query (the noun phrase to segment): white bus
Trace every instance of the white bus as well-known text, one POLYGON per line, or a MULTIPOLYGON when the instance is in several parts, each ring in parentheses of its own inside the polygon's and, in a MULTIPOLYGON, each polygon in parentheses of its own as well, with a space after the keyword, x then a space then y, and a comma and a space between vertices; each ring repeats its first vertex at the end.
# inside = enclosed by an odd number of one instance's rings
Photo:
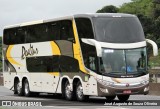
POLYGON ((107 100, 113 100, 117 96, 120 101, 124 101, 128 100, 130 95, 137 94, 148 94, 149 90, 149 74, 147 70, 147 54, 146 50, 147 42, 153 46, 153 52, 154 56, 158 55, 158 49, 156 43, 148 39, 145 39, 144 33, 141 25, 138 19, 135 15, 115 13, 106 14, 80 14, 61 18, 37 21, 8 26, 4 28, 3 43, 3 66, 4 86, 14 91, 14 94, 29 96, 43 92, 60 94, 68 100, 76 99, 80 101, 86 100, 90 96, 97 96, 106 97, 107 100))

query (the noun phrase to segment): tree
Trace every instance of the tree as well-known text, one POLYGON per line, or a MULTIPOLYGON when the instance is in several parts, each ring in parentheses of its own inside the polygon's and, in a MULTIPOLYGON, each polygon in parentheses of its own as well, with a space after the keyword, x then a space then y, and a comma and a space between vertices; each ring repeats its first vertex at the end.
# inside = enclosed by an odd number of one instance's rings
POLYGON ((119 9, 119 12, 124 13, 137 14, 135 15, 141 14, 145 16, 151 16, 152 14, 153 5, 152 0, 132 0, 132 2, 126 3, 122 5, 119 9))
POLYGON ((116 6, 110 5, 108 6, 106 6, 101 9, 96 12, 98 13, 117 13, 118 12, 118 8, 116 6))

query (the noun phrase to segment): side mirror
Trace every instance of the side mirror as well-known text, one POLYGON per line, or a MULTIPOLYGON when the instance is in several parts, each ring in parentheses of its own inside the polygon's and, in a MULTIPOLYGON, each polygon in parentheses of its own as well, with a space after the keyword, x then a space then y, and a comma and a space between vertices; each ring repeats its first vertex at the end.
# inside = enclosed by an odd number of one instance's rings
POLYGON ((150 43, 152 45, 153 51, 153 55, 156 56, 158 55, 158 48, 157 44, 153 41, 149 39, 146 39, 146 42, 150 43))

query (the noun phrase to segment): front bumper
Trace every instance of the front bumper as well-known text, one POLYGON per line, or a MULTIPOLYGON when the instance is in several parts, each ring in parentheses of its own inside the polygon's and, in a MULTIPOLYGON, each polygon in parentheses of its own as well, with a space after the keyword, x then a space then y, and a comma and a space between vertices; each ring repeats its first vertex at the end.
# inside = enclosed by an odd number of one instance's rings
POLYGON ((144 85, 140 84, 142 85, 132 86, 105 86, 99 83, 97 83, 98 89, 98 96, 105 96, 120 95, 131 95, 140 94, 144 94, 145 95, 149 93, 149 83, 147 84, 142 84, 144 85), (130 91, 130 93, 124 93, 124 91, 130 91))

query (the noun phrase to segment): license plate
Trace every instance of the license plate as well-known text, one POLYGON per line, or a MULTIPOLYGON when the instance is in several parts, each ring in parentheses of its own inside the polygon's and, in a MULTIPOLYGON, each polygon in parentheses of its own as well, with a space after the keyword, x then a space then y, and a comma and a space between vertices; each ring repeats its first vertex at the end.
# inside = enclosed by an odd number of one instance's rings
POLYGON ((124 90, 123 93, 126 94, 130 94, 131 92, 131 90, 124 90))

